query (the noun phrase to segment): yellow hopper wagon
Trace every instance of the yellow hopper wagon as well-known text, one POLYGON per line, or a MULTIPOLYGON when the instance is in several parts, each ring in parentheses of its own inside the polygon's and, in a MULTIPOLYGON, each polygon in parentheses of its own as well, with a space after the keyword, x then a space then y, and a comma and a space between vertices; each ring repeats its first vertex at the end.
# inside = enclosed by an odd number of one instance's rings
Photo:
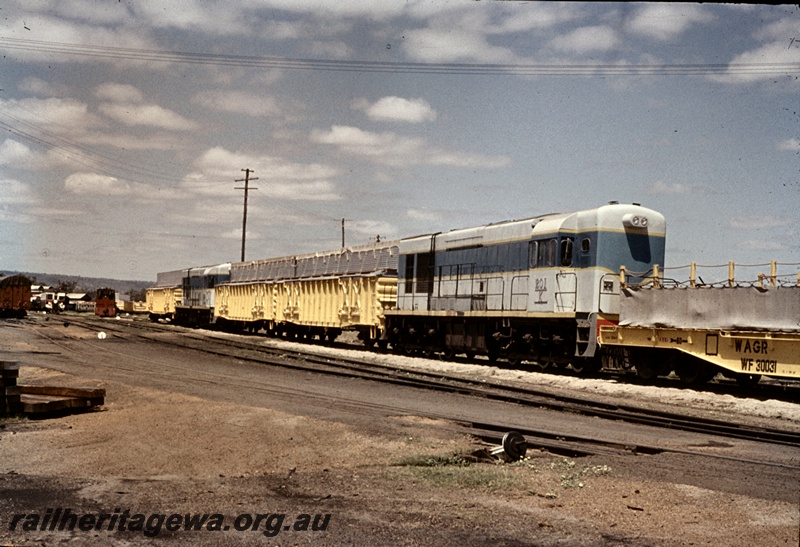
POLYGON ((224 330, 257 332, 264 330, 269 335, 291 338, 334 340, 345 331, 354 331, 365 344, 371 346, 380 341, 384 327, 384 311, 396 305, 398 251, 397 242, 389 241, 310 254, 290 256, 232 264, 230 281, 216 286, 215 323, 224 330))

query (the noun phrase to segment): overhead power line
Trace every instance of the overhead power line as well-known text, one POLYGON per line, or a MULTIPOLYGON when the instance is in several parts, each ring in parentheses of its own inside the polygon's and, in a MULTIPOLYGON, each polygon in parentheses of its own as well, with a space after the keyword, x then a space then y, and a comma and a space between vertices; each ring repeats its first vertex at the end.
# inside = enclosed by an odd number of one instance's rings
POLYGON ((277 69, 358 72, 372 72, 459 75, 580 76, 598 75, 615 76, 684 75, 728 74, 733 75, 771 75, 800 72, 800 62, 788 63, 773 62, 761 63, 673 64, 583 63, 572 64, 556 63, 479 64, 475 63, 424 63, 302 59, 268 56, 249 56, 126 48, 11 38, 0 38, 0 48, 44 53, 113 59, 277 69))

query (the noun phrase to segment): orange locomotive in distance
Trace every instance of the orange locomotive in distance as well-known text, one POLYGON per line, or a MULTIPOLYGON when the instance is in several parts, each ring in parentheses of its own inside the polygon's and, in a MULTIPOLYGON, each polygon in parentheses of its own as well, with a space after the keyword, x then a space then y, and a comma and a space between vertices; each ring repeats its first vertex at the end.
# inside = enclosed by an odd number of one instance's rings
POLYGON ((97 290, 95 309, 95 315, 103 317, 113 317, 117 315, 117 310, 115 298, 115 293, 114 289, 108 288, 102 288, 97 290))

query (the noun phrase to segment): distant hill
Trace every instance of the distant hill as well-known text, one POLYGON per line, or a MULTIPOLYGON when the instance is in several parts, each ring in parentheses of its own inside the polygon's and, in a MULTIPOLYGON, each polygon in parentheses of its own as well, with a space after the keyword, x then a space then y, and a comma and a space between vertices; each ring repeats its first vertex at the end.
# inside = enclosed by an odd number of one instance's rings
POLYGON ((0 275, 8 276, 13 275, 22 274, 32 279, 34 284, 42 284, 55 287, 61 283, 75 283, 75 287, 73 292, 91 292, 101 288, 112 288, 119 294, 127 294, 133 291, 139 292, 154 285, 156 281, 123 280, 54 274, 23 272, 4 270, 0 270, 0 275))

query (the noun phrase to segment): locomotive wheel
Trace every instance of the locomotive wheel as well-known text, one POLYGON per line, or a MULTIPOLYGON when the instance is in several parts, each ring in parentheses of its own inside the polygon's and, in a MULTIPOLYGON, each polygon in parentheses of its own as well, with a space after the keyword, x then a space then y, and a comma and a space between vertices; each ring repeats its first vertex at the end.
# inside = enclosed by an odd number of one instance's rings
POLYGON ((576 358, 571 364, 572 369, 579 375, 593 374, 601 370, 602 364, 600 360, 595 358, 576 358))

